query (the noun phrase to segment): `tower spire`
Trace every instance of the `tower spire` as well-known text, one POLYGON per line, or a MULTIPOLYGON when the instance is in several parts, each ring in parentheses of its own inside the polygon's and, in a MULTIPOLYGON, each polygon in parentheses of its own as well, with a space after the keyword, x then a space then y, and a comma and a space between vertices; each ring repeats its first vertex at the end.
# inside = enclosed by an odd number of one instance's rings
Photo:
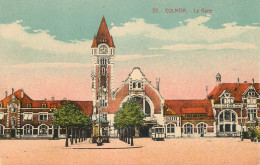
POLYGON ((98 47, 99 44, 104 43, 108 45, 110 47, 116 48, 115 47, 112 36, 110 35, 108 27, 104 16, 103 16, 101 21, 96 37, 95 35, 93 40, 92 47, 93 48, 98 47))

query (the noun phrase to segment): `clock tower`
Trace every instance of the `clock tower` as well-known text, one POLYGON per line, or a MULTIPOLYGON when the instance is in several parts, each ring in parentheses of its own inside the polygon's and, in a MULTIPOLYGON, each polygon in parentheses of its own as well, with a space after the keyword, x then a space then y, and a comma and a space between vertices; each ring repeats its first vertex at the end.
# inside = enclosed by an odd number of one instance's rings
POLYGON ((91 75, 92 79, 92 84, 93 108, 93 114, 97 114, 97 106, 98 106, 102 107, 102 111, 106 111, 106 109, 109 105, 109 101, 111 97, 113 89, 113 69, 114 59, 115 47, 113 41, 113 39, 109 32, 104 16, 103 17, 101 21, 99 29, 96 36, 94 36, 93 42, 91 47, 92 49, 92 56, 93 70, 91 75))

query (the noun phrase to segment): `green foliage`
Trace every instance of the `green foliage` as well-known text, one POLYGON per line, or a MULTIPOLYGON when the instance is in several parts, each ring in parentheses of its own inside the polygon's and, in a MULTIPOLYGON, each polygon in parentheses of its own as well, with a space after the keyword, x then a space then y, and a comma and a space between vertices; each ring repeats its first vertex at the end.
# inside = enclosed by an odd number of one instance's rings
POLYGON ((116 113, 114 121, 115 123, 115 127, 120 128, 127 128, 132 127, 139 126, 143 125, 143 119, 146 115, 142 112, 142 108, 140 106, 136 101, 135 99, 131 99, 126 102, 124 102, 121 109, 116 113))
POLYGON ((55 111, 54 112, 54 117, 53 124, 54 126, 58 126, 66 128, 73 127, 89 127, 91 124, 90 119, 88 116, 88 115, 82 113, 81 109, 74 103, 72 102, 63 102, 61 106, 55 111))

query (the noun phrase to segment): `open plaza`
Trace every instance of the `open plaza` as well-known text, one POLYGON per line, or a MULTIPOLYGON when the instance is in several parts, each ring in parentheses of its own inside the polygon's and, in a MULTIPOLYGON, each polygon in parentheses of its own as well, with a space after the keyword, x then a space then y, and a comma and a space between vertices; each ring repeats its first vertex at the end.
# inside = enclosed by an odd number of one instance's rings
POLYGON ((143 165, 147 164, 152 165, 154 164, 167 165, 181 164, 186 165, 219 165, 223 164, 234 165, 246 165, 244 164, 255 165, 260 164, 260 143, 251 142, 248 138, 242 141, 238 138, 209 138, 187 139, 183 138, 177 139, 166 139, 163 141, 152 141, 151 138, 134 138, 135 146, 133 147, 117 139, 112 138, 109 143, 104 143, 102 147, 95 144, 90 144, 88 140, 73 145, 66 148, 64 146, 65 139, 55 140, 1 140, 0 143, 0 165, 6 165, 13 164, 20 165, 31 164, 38 165, 51 164, 56 165, 60 164, 65 165, 77 164, 102 165, 143 165))

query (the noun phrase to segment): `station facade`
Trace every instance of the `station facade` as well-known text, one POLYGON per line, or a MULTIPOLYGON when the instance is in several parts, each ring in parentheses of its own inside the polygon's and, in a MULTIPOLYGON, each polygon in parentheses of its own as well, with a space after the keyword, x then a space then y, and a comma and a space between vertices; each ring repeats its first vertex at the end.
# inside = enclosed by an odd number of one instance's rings
MULTIPOLYGON (((92 45, 92 57, 93 69, 91 74, 92 80, 91 84, 92 92, 92 101, 73 101, 82 109, 83 113, 88 114, 94 122, 99 116, 98 115, 109 122, 110 136, 117 137, 118 133, 114 126, 114 117, 117 111, 121 108, 122 103, 133 97, 140 105, 146 115, 143 127, 136 128, 135 133, 136 136, 147 137, 151 135, 151 127, 155 125, 161 125, 165 127, 167 138, 190 137, 221 136, 239 136, 242 131, 247 129, 247 124, 252 124, 259 118, 260 96, 259 83, 221 83, 221 75, 217 73, 216 80, 216 86, 206 99, 200 100, 168 100, 163 98, 160 93, 159 88, 160 79, 156 79, 156 88, 152 85, 140 68, 135 67, 118 89, 114 89, 114 76, 115 50, 116 48, 112 37, 110 34, 104 17, 103 17, 96 36, 94 37, 92 45)), ((12 90, 12 94, 5 97, 0 103, 0 136, 20 138, 33 137, 51 137, 57 135, 62 136, 64 133, 61 128, 55 129, 52 124, 53 117, 52 112, 61 105, 61 101, 57 100, 33 100, 21 89, 17 91, 12 90)))

